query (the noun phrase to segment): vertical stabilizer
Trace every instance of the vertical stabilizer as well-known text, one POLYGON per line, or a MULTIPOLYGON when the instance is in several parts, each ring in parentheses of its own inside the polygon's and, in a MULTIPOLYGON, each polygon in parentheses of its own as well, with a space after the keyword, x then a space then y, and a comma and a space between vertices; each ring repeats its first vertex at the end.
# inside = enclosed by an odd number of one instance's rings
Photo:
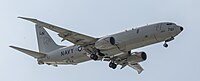
POLYGON ((45 29, 41 26, 36 24, 35 26, 36 30, 38 44, 39 52, 44 53, 48 53, 52 51, 62 47, 62 46, 57 45, 50 36, 45 29))

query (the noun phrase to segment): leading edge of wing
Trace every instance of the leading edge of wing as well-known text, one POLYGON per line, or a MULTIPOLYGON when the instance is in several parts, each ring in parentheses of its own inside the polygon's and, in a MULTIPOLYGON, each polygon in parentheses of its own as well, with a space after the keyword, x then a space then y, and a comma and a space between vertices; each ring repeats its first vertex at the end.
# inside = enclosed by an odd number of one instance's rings
POLYGON ((88 35, 81 34, 73 31, 62 28, 51 24, 49 24, 45 22, 37 20, 38 19, 23 17, 17 17, 21 19, 22 19, 35 23, 37 25, 39 25, 46 28, 58 33, 60 34, 57 34, 65 40, 67 40, 77 45, 82 45, 92 42, 96 40, 96 38, 88 36, 88 35))
POLYGON ((18 16, 20 17, 16 17, 22 19, 33 22, 34 23, 39 23, 37 19, 31 18, 22 17, 18 16))
MULTIPOLYGON (((17 17, 21 19, 23 19, 34 23, 41 26, 44 26, 46 28, 51 30, 57 32, 57 33, 64 33, 65 31, 64 30, 66 30, 66 29, 59 27, 44 22, 33 18, 27 18, 27 17, 17 17), (59 28, 59 31, 58 30, 52 30, 53 27, 56 27, 59 28), (62 31, 63 30, 63 31, 62 31)), ((70 30, 67 30, 67 31, 70 31, 70 30)))

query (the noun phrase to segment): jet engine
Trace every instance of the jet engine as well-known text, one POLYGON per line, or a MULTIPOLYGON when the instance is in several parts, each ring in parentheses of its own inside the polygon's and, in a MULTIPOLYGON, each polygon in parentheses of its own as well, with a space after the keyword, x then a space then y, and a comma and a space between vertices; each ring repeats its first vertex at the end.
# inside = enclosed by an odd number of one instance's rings
POLYGON ((96 48, 101 50, 106 49, 110 49, 116 46, 115 45, 116 42, 114 37, 104 37, 106 38, 102 38, 96 41, 95 46, 96 48))
POLYGON ((146 60, 147 58, 147 56, 145 52, 134 52, 136 53, 131 53, 131 57, 130 55, 127 59, 128 62, 135 63, 141 62, 146 60))

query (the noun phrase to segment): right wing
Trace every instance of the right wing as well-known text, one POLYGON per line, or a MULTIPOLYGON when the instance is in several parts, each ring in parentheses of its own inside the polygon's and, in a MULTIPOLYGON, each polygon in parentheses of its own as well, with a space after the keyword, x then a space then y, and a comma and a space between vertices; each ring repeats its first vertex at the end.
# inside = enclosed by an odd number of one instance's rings
POLYGON ((96 41, 97 40, 96 38, 85 35, 72 31, 59 27, 54 25, 43 22, 36 19, 31 18, 19 17, 18 18, 24 19, 30 21, 34 23, 36 23, 36 25, 39 25, 46 28, 58 33, 59 33, 58 35, 62 38, 64 39, 61 41, 66 40, 67 40, 75 44, 75 45, 79 45, 84 46, 88 44, 90 44, 96 41))

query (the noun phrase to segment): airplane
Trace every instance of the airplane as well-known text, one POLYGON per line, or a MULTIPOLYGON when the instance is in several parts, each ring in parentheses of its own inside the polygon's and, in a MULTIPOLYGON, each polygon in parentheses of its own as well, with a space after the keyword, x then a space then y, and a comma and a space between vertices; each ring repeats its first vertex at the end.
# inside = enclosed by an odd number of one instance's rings
POLYGON ((17 17, 31 22, 35 24, 37 39, 39 52, 34 51, 14 46, 10 46, 10 47, 33 57, 36 58, 39 65, 44 64, 51 65, 56 67, 59 65, 68 65, 66 64, 76 65, 79 63, 85 62, 90 60, 99 61, 105 61, 109 62, 109 67, 113 69, 117 68, 118 65, 122 65, 120 69, 122 69, 126 66, 128 66, 132 68, 138 72, 139 75, 143 70, 144 70, 139 63, 144 61, 147 59, 147 55, 144 51, 138 52, 131 52, 131 50, 146 46, 157 43, 162 42, 164 42, 163 46, 167 48, 168 44, 167 43, 173 40, 179 33, 183 31, 183 27, 171 22, 163 22, 151 24, 144 26, 143 26, 129 30, 124 31, 114 34, 97 38, 86 35, 66 29, 47 23, 33 18, 19 17, 17 17), (61 42, 66 40, 74 44, 75 45, 69 46, 65 46, 57 45, 47 32, 45 29, 48 29, 58 33, 58 36, 62 38, 61 42))

